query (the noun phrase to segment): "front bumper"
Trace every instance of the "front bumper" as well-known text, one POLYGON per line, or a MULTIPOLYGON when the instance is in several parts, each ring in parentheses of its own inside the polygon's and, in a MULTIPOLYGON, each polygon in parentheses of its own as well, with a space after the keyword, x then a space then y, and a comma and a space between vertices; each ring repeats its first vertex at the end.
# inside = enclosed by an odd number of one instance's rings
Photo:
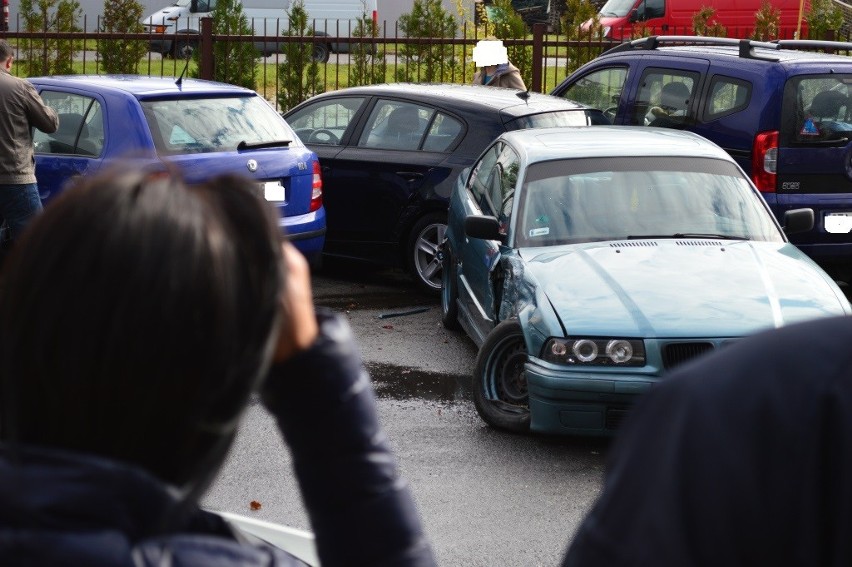
POLYGON ((641 373, 641 369, 620 369, 616 371, 579 369, 575 370, 544 363, 538 359, 530 357, 525 367, 530 406, 531 430, 544 433, 588 435, 612 435, 638 396, 650 389, 660 377, 641 373))

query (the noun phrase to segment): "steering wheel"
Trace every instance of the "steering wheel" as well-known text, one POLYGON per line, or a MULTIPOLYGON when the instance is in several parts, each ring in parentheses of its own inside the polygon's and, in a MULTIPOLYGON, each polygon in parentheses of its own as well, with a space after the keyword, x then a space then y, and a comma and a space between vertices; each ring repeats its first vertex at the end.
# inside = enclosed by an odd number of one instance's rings
POLYGON ((616 106, 612 106, 607 108, 602 112, 611 121, 613 121, 616 115, 618 107, 616 106))
POLYGON ((322 128, 312 131, 308 138, 307 143, 328 144, 332 145, 339 143, 339 139, 331 130, 322 128))

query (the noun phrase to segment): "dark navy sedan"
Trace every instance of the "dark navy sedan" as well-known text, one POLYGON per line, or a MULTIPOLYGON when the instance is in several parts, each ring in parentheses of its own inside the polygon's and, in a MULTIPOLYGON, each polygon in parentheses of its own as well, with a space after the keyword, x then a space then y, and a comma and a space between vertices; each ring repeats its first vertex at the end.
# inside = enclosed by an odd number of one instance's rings
POLYGON ((446 229, 448 201, 456 179, 499 134, 516 129, 562 126, 581 126, 610 123, 601 112, 557 97, 502 88, 465 85, 388 84, 349 88, 317 95, 286 113, 284 117, 306 144, 319 155, 324 183, 324 198, 328 213, 328 234, 324 253, 406 267, 425 291, 437 292, 441 286, 441 264, 435 256, 446 229))
POLYGON ((30 79, 46 103, 59 114, 59 129, 50 135, 35 130, 36 174, 42 198, 46 205, 75 176, 91 174, 111 163, 120 161, 140 167, 176 167, 190 183, 202 181, 217 174, 238 173, 255 180, 265 196, 280 212, 280 225, 297 247, 311 260, 319 257, 325 239, 325 214, 319 165, 315 154, 303 144, 279 114, 255 91, 215 82, 134 76, 66 76, 30 79))

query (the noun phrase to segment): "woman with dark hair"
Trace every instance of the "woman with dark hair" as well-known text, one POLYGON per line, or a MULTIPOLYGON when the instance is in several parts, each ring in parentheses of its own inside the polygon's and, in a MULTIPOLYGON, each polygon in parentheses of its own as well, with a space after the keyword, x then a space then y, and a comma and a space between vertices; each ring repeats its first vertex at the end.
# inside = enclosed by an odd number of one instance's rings
POLYGON ((101 565, 208 564, 297 565, 299 561, 275 548, 248 546, 216 515, 198 509, 197 500, 220 469, 250 395, 259 390, 264 405, 275 416, 290 448, 323 565, 434 565, 409 489, 400 481, 393 455, 378 423, 372 389, 344 320, 325 312, 313 313, 307 263, 290 245, 281 246, 276 220, 264 201, 243 178, 226 176, 193 188, 170 175, 115 171, 86 179, 60 196, 30 227, 4 267, 0 308, 0 564, 101 565))

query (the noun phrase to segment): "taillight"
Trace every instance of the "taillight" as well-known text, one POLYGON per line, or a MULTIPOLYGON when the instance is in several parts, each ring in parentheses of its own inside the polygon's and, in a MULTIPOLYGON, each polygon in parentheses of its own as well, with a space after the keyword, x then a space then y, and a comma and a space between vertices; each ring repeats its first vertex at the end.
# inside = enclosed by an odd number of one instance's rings
POLYGON ((311 196, 310 211, 317 211, 322 205, 322 182, 320 165, 318 161, 314 159, 313 164, 312 191, 311 196))
POLYGON ((752 153, 752 178, 758 189, 762 192, 776 192, 777 181, 778 131, 761 132, 755 136, 752 153))

